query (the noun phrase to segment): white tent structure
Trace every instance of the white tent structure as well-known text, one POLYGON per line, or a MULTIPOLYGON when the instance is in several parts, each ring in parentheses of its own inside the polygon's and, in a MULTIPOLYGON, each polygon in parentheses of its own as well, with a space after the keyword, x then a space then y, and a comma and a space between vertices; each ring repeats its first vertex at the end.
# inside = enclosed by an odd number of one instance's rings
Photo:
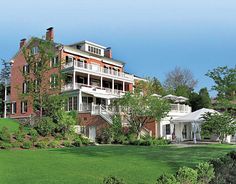
POLYGON ((191 140, 193 139, 195 144, 197 139, 201 139, 200 133, 201 129, 201 125, 203 122, 203 115, 207 113, 218 113, 218 112, 212 109, 210 109, 202 108, 202 109, 195 111, 186 115, 172 120, 171 123, 175 125, 175 134, 177 141, 191 140))

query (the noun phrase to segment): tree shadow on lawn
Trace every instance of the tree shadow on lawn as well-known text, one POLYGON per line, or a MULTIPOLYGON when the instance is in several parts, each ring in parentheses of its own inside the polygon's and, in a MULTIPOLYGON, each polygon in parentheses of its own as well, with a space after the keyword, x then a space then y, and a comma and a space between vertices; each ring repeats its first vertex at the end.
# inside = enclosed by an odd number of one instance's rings
POLYGON ((234 145, 232 148, 228 147, 227 148, 219 146, 210 146, 206 145, 202 146, 182 147, 177 147, 173 145, 163 146, 150 147, 146 146, 116 146, 110 145, 112 146, 91 146, 76 148, 71 148, 55 149, 49 150, 53 152, 58 152, 62 154, 74 154, 80 156, 87 157, 106 158, 110 158, 114 157, 114 159, 120 157, 129 159, 133 159, 138 158, 142 160, 146 159, 151 164, 158 164, 162 163, 169 166, 171 168, 176 171, 179 167, 184 166, 194 167, 197 163, 210 160, 211 159, 216 158, 225 154, 231 151, 236 148, 234 145))

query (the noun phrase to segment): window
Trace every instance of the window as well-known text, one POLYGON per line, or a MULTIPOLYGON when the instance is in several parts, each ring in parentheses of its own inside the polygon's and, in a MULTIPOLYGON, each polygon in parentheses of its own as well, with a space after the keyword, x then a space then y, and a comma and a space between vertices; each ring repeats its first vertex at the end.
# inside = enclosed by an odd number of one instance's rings
POLYGON ((74 96, 73 99, 73 110, 78 110, 78 105, 77 100, 78 100, 77 96, 74 96))
POLYGON ((69 111, 71 111, 73 107, 72 108, 73 98, 71 97, 69 97, 69 111))
POLYGON ((33 55, 37 54, 39 51, 38 47, 36 46, 34 47, 32 47, 31 52, 33 55))
POLYGON ((58 85, 58 75, 56 74, 52 74, 50 78, 50 87, 53 88, 57 87, 58 85))
POLYGON ((37 92, 39 91, 39 87, 40 83, 37 79, 35 80, 34 81, 34 91, 37 92))
POLYGON ((89 45, 88 47, 88 51, 90 52, 91 51, 91 47, 89 45))
POLYGON ((28 93, 29 91, 29 81, 27 81, 23 83, 22 89, 22 93, 28 93))
POLYGON ((12 106, 11 104, 12 108, 11 106, 12 112, 13 115, 14 113, 15 115, 17 106, 16 102, 12 102, 12 106))
POLYGON ((59 57, 57 56, 55 58, 54 56, 51 60, 50 65, 52 67, 57 67, 59 63, 59 57))
POLYGON ((25 75, 30 73, 30 69, 28 64, 27 64, 23 66, 23 74, 25 75))
POLYGON ((170 124, 166 124, 166 135, 170 135, 170 124))
POLYGON ((182 132, 183 139, 186 139, 187 137, 187 125, 184 125, 182 132))
POLYGON ((66 63, 73 62, 73 57, 71 56, 66 56, 66 63))
POLYGON ((27 111, 27 101, 22 101, 21 104, 21 113, 26 113, 27 111))

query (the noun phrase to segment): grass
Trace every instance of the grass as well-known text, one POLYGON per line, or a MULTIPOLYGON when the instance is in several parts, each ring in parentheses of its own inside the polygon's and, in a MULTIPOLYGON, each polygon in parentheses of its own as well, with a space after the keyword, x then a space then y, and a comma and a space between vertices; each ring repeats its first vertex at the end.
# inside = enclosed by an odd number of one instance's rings
POLYGON ((230 151, 236 149, 236 146, 230 145, 210 145, 206 146, 187 147, 165 146, 156 147, 128 146, 99 146, 75 148, 61 149, 31 150, 0 150, 0 183, 16 184, 26 184, 30 183, 39 184, 43 183, 52 184, 58 183, 75 184, 84 184, 89 183, 93 184, 102 183, 102 181, 105 176, 114 175, 124 179, 128 183, 149 183, 155 183, 157 177, 163 173, 174 173, 180 166, 187 166, 194 167, 197 163, 221 156, 230 151))
POLYGON ((18 130, 19 126, 19 123, 11 119, 6 119, 0 118, 0 131, 3 127, 7 127, 11 132, 16 132, 14 131, 18 130))

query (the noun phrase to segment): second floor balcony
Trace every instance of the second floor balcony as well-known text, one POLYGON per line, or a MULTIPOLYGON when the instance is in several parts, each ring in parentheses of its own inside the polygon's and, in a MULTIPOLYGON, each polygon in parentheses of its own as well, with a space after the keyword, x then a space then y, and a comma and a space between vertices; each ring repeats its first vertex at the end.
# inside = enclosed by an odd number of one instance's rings
POLYGON ((171 111, 168 113, 188 113, 192 112, 192 108, 188 105, 184 104, 171 104, 171 111))
POLYGON ((93 74, 99 74, 107 77, 116 78, 124 80, 133 81, 134 77, 133 75, 128 74, 124 72, 119 71, 118 69, 116 70, 111 69, 104 67, 99 66, 101 65, 95 64, 89 64, 87 63, 74 60, 74 61, 69 62, 64 65, 63 68, 66 69, 72 68, 79 69, 81 71, 87 72, 91 72, 93 74))

